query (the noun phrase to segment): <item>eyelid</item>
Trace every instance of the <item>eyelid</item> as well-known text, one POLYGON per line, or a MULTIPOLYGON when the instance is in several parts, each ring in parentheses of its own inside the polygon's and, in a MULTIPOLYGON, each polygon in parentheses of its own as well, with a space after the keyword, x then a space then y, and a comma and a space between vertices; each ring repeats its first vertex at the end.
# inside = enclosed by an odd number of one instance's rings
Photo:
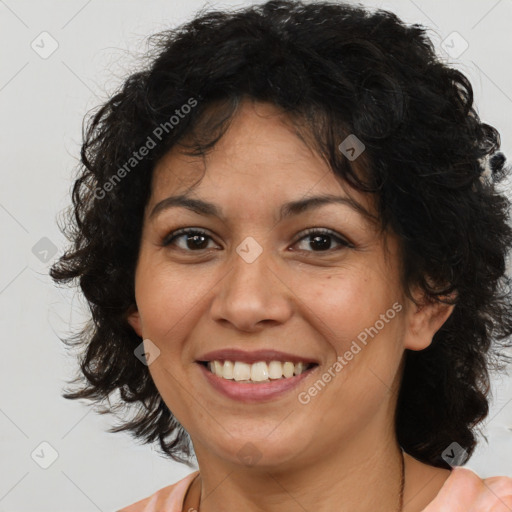
MULTIPOLYGON (((291 245, 295 245, 312 234, 324 234, 329 236, 337 241, 338 245, 348 248, 355 248, 355 245, 346 237, 329 228, 319 227, 310 227, 298 233, 298 234, 291 245)), ((216 243, 209 231, 203 228, 195 227, 185 227, 183 228, 179 228, 172 231, 164 237, 161 243, 162 247, 168 247, 175 240, 187 234, 198 234, 206 237, 216 243)), ((333 253, 333 248, 326 251, 305 251, 301 250, 301 252, 312 253, 333 253)), ((192 253, 195 252, 200 253, 201 251, 212 250, 210 249, 200 249, 196 251, 182 249, 186 252, 192 253)))
MULTIPOLYGON (((293 243, 293 245, 305 238, 309 235, 318 233, 328 235, 335 239, 339 241, 340 244, 345 246, 349 248, 355 248, 355 245, 344 236, 340 234, 335 231, 328 228, 318 227, 312 227, 302 231, 297 235, 297 237, 293 243)), ((323 252, 321 251, 306 251, 309 252, 323 252)))
POLYGON ((206 230, 202 228, 190 227, 185 227, 183 228, 178 228, 172 231, 165 235, 161 243, 161 245, 165 247, 169 245, 173 240, 178 238, 184 235, 192 233, 207 236, 213 240, 213 238, 210 233, 206 230))

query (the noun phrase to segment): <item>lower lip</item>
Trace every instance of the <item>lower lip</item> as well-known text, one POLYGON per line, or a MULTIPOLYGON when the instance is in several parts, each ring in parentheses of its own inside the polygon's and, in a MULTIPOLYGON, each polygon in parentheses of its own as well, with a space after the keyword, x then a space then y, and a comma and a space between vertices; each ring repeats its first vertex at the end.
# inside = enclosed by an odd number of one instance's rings
POLYGON ((235 400, 248 403, 267 401, 275 399, 297 387, 300 383, 319 367, 315 366, 296 376, 284 379, 277 379, 269 382, 261 383, 241 383, 234 380, 225 379, 214 374, 202 364, 197 363, 208 382, 218 391, 228 397, 235 400))

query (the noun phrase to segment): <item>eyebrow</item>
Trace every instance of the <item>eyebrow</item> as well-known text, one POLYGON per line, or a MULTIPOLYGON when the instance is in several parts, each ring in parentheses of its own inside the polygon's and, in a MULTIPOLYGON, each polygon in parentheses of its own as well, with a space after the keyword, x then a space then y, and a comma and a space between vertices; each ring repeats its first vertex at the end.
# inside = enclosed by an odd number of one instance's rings
MULTIPOLYGON (((358 213, 366 217, 371 217, 368 211, 351 198, 344 196, 337 196, 329 194, 326 194, 297 200, 286 203, 281 206, 279 216, 279 221, 328 204, 340 204, 347 205, 358 213)), ((150 219, 167 209, 177 207, 182 207, 200 215, 209 216, 214 216, 224 220, 226 219, 221 210, 216 204, 212 203, 185 195, 178 195, 165 198, 154 206, 149 216, 150 219)))

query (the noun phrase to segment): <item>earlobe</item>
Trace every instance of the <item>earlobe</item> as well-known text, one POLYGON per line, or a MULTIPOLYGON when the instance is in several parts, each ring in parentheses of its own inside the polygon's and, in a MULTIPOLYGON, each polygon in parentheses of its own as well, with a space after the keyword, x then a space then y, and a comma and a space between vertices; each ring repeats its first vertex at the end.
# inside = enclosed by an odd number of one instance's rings
POLYGON ((136 306, 133 306, 128 313, 127 317, 127 321, 137 334, 138 336, 142 337, 142 329, 140 315, 136 306))
MULTIPOLYGON (((455 304, 447 304, 439 301, 431 302, 425 302, 420 305, 416 305, 411 301, 407 313, 407 329, 404 341, 404 347, 412 350, 419 351, 429 347, 434 336, 451 315, 455 307, 455 304)), ((452 294, 449 298, 453 298, 452 294)))

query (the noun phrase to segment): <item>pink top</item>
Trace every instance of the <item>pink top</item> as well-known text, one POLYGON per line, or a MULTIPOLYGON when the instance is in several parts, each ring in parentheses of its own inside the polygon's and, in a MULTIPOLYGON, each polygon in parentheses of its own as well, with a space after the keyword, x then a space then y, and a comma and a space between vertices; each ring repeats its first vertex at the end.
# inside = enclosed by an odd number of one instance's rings
POLYGON ((190 512, 182 510, 184 499, 193 480, 198 475, 199 471, 195 471, 184 478, 173 484, 163 488, 146 498, 124 508, 118 510, 117 512, 190 512))
MULTIPOLYGON (((165 487, 157 491, 148 497, 124 508, 120 509, 115 512, 197 512, 193 510, 183 510, 184 499, 190 486, 200 471, 195 471, 176 483, 165 487)), ((444 488, 450 482, 455 473, 453 471, 443 485, 444 488)))

